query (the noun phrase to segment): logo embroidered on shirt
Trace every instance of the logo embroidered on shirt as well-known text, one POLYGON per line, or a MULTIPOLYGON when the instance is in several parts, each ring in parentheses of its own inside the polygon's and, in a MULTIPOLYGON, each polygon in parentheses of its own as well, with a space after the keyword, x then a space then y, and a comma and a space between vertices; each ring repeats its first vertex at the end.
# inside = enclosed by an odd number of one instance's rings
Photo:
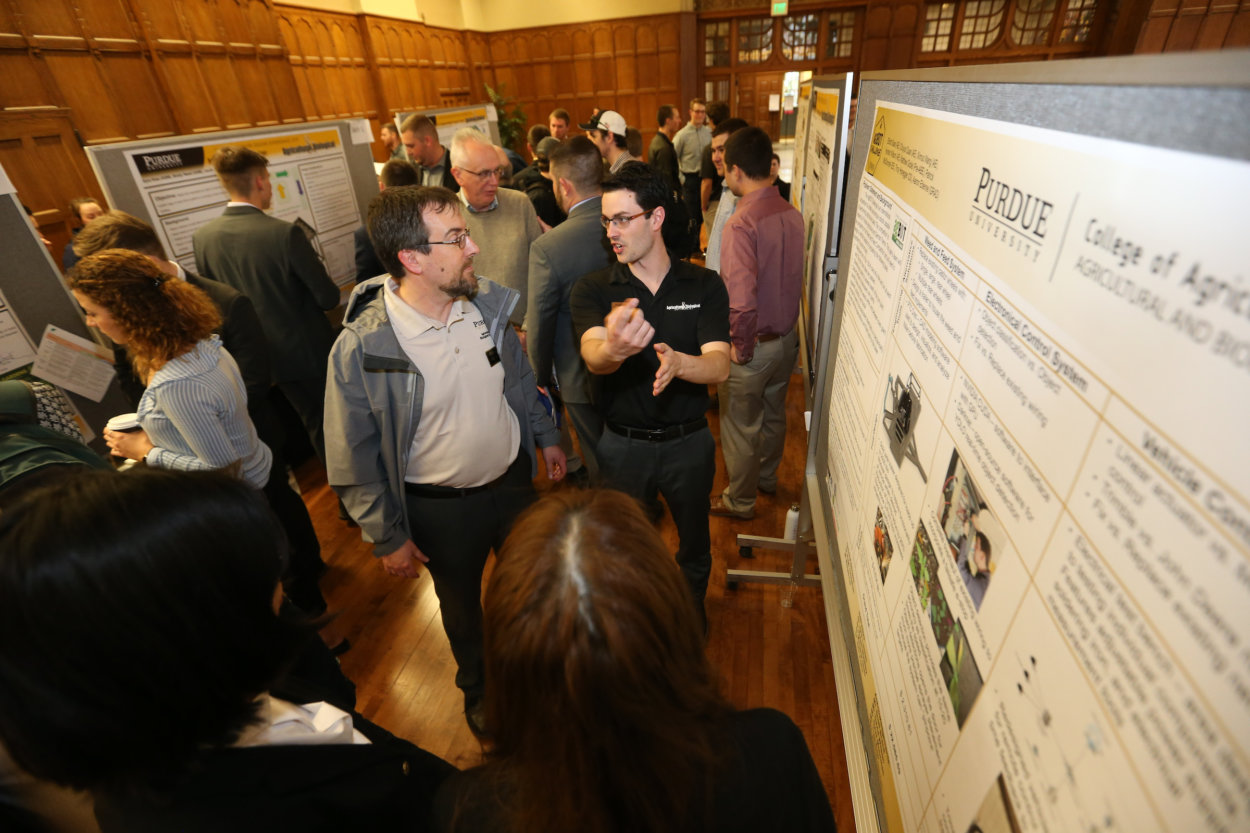
POLYGON ((680 304, 667 306, 666 309, 670 311, 680 311, 697 309, 701 309, 701 304, 692 304, 684 302, 680 304))

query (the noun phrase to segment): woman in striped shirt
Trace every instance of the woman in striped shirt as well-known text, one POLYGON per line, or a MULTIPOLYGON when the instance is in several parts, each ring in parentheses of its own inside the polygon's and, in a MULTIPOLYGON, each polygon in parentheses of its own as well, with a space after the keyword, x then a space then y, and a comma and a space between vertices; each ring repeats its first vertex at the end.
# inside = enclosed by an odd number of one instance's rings
POLYGON ((145 255, 113 248, 82 259, 68 277, 69 286, 91 325, 128 350, 137 374, 146 386, 137 410, 140 429, 129 432, 105 430, 104 437, 113 454, 165 469, 194 470, 231 468, 237 477, 258 490, 266 486, 272 463, 272 451, 260 441, 248 415, 245 389, 237 365, 214 332, 222 324, 219 312, 206 293, 164 273, 145 255))

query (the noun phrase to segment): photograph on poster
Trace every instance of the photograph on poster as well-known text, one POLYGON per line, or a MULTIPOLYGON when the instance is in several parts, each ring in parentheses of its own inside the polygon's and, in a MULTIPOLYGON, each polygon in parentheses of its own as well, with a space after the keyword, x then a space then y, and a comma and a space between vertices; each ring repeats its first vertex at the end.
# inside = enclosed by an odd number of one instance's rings
POLYGON ((950 637, 943 647, 943 655, 940 666, 958 726, 962 728, 975 701, 982 687, 983 678, 969 645, 967 635, 961 621, 956 621, 950 637))
POLYGON ((956 450, 952 453, 937 512, 961 578, 977 610, 980 609, 994 572, 998 565, 994 541, 987 531, 997 528, 975 483, 956 450))
POLYGON ((1004 779, 1001 774, 995 780, 986 794, 984 800, 975 817, 968 828, 967 833, 1020 833, 1021 828, 1018 820, 1004 779))
POLYGON ((919 385, 913 374, 909 373, 906 384, 903 383, 901 374, 889 376, 882 423, 890 441, 890 446, 895 462, 901 467, 906 459, 911 461, 919 471, 923 482, 927 482, 928 478, 918 454, 915 437, 915 426, 920 414, 922 399, 919 385))
POLYGON ((887 572, 893 557, 893 548, 890 536, 880 507, 878 506, 873 533, 874 548, 880 572, 881 580, 884 585, 886 578, 887 572))
POLYGON ((922 609, 928 620, 938 647, 945 648, 956 624, 939 577, 938 562, 927 532, 922 523, 918 527, 911 560, 911 570, 922 609))

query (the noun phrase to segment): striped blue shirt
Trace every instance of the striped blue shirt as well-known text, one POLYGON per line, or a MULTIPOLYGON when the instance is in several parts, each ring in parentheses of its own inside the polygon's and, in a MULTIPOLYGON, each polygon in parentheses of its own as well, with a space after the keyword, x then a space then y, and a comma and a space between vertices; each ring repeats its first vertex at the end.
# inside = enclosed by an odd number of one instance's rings
POLYGON ((188 471, 218 469, 239 463, 238 476, 254 488, 261 489, 267 481, 272 463, 272 452, 259 439, 247 411, 246 391, 236 363, 215 334, 195 345, 193 349, 170 361, 154 374, 139 403, 138 420, 155 447, 145 457, 146 464, 159 468, 188 471))

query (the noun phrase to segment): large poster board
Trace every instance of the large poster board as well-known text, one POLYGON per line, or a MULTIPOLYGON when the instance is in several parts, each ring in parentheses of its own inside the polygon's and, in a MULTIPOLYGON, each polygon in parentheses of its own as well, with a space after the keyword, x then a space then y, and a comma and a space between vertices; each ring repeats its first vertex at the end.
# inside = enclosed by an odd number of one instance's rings
POLYGON ((72 404, 80 429, 98 452, 107 452, 97 434, 108 418, 134 409, 120 390, 112 369, 112 353, 90 341, 91 334, 49 251, 29 221, 15 192, 3 193, 8 177, 0 166, 0 240, 4 240, 4 257, 0 259, 0 379, 41 379, 61 386, 72 404), (36 372, 37 353, 42 347, 44 362, 65 373, 51 373, 45 365, 36 372), (81 363, 73 362, 74 348, 85 345, 96 348, 80 351, 81 363), (52 342, 71 343, 70 349, 56 351, 52 342), (87 374, 97 375, 91 390, 85 386, 87 374))
POLYGON ((1241 427, 1250 393, 1250 288, 1238 232, 1250 203, 1250 130, 1231 115, 1250 108, 1250 60, 1244 55, 1078 62, 1084 67, 1020 67, 864 75, 860 93, 861 134, 855 141, 832 360, 823 369, 810 483, 825 510, 818 529, 844 720, 870 765, 853 776, 860 830, 1237 830, 1250 824, 1250 449, 1241 427), (1166 123, 1144 131, 1122 115, 1139 109, 1166 123))
POLYGON ((802 317, 804 332, 804 368, 815 368, 815 358, 822 349, 821 338, 826 329, 822 324, 831 307, 831 297, 835 284, 838 237, 846 162, 847 120, 853 76, 849 73, 843 75, 818 77, 805 84, 808 95, 800 101, 798 129, 795 148, 795 171, 790 198, 802 215, 804 226, 804 291, 802 297, 802 317))
POLYGON ((198 228, 221 214, 229 198, 209 163, 214 153, 223 145, 245 145, 267 157, 273 190, 271 215, 300 225, 310 236, 332 279, 341 287, 349 286, 355 278, 353 233, 361 223, 365 204, 377 191, 367 130, 362 136, 349 122, 325 122, 258 130, 238 131, 89 147, 89 157, 111 205, 147 219, 157 231, 169 256, 191 271, 195 268, 191 237, 198 228))

